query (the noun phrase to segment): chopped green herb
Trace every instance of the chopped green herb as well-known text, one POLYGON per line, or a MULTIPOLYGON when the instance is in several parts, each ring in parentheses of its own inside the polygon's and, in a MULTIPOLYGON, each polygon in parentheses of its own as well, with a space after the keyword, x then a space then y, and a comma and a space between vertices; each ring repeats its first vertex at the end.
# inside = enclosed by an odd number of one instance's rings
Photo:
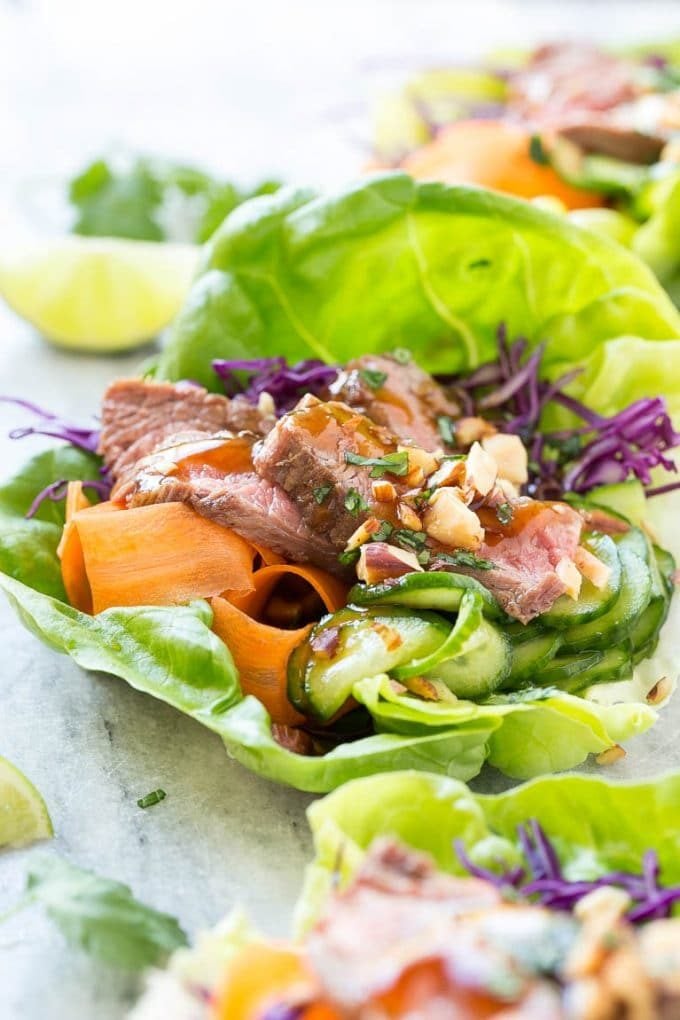
POLYGON ((319 505, 323 504, 332 490, 332 485, 328 484, 314 488, 313 495, 315 502, 319 505))
POLYGON ((469 269, 485 268, 491 265, 491 260, 487 258, 479 258, 469 263, 468 268, 469 269))
POLYGON ((371 541, 378 542, 386 541, 391 535, 394 529, 392 525, 387 521, 382 521, 379 528, 371 537, 371 541))
POLYGON ((364 368, 359 371, 360 378, 372 389, 376 390, 380 389, 384 384, 387 378, 387 373, 385 372, 368 368, 364 368))
POLYGON ((543 145, 542 138, 536 134, 531 136, 529 147, 529 153, 531 160, 540 165, 549 165, 550 161, 543 145))
POLYGON ((413 550, 420 551, 425 545, 427 538, 425 532, 417 532, 410 529, 399 529, 393 533, 393 540, 401 547, 408 550, 413 550))
POLYGON ((449 416, 443 415, 437 416, 437 426, 440 435, 445 442, 451 445, 455 445, 454 425, 453 421, 449 416))
POLYGON ((27 877, 26 894, 19 906, 27 906, 33 903, 41 904, 71 945, 78 946, 107 964, 130 970, 141 970, 151 965, 159 965, 176 949, 187 944, 187 937, 174 918, 136 900, 127 886, 116 881, 100 877, 91 871, 82 869, 59 857, 40 855, 32 858, 27 877))
POLYGON ((364 511, 369 509, 368 505, 356 488, 351 488, 347 493, 344 500, 344 506, 349 512, 356 516, 360 511, 364 511))
POLYGON ((458 566, 464 566, 475 569, 484 570, 490 570, 495 568, 495 564, 490 560, 479 557, 472 553, 464 550, 460 550, 452 554, 440 552, 436 552, 436 560, 458 566))
POLYGON ((391 352, 392 358, 400 364, 405 365, 410 363, 412 359, 411 351, 405 348, 398 347, 391 352))
POLYGON ((428 502, 432 494, 435 490, 431 488, 426 488, 417 493, 414 498, 416 506, 421 507, 428 502))
POLYGON ((359 547, 350 550, 346 550, 339 554, 337 558, 340 564, 347 566, 353 565, 359 559, 360 551, 359 547))
POLYGON ((404 450, 394 452, 378 458, 365 457, 348 451, 345 455, 345 462, 354 465, 371 467, 370 477, 374 479, 382 478, 387 473, 397 476, 405 476, 409 470, 408 452, 404 450))
POLYGON ((425 566, 429 564, 431 557, 431 552, 427 549, 423 549, 417 553, 417 560, 421 566, 425 566))
POLYGON ((514 514, 514 510, 512 506, 509 502, 503 502, 496 507, 496 515, 498 520, 501 524, 506 525, 512 521, 514 514))
POLYGON ((137 803, 138 807, 144 809, 160 802, 165 799, 166 795, 165 791, 160 788, 151 792, 138 800, 137 803))

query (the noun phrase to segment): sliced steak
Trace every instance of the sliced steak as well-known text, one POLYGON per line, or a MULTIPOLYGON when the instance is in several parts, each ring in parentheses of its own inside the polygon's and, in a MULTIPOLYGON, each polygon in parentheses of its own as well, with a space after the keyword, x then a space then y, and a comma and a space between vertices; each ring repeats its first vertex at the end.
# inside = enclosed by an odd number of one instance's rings
POLYGON ((603 155, 634 164, 647 165, 657 162, 666 143, 666 139, 660 135, 641 131, 614 123, 592 120, 578 122, 561 128, 558 134, 577 146, 585 152, 603 155))
POLYGON ((234 531, 255 544, 264 546, 295 562, 310 562, 342 576, 343 570, 337 559, 337 549, 323 535, 319 536, 309 529, 296 506, 281 488, 260 477, 251 469, 249 440, 243 436, 227 438, 199 436, 173 446, 165 446, 141 461, 116 492, 116 501, 130 507, 166 502, 183 502, 202 515, 234 531))
POLYGON ((542 46, 535 51, 526 68, 511 76, 509 108, 512 113, 535 123, 556 126, 585 119, 584 114, 602 114, 634 100, 640 93, 635 67, 624 60, 588 44, 566 42, 542 46))
POLYGON ((330 388, 332 396, 359 410, 378 424, 386 427, 399 438, 413 442, 427 450, 433 451, 442 447, 443 442, 436 420, 442 416, 457 418, 461 409, 448 397, 443 389, 432 377, 413 362, 403 364, 392 357, 380 355, 365 355, 349 363, 330 388))
MULTIPOLYGON (((486 532, 485 540, 477 555, 494 563, 494 568, 482 570, 456 566, 455 571, 472 575, 489 589, 509 615, 525 623, 551 608, 557 598, 565 593, 565 585, 556 572, 556 568, 561 559, 573 559, 581 535, 583 520, 579 513, 564 503, 548 503, 526 499, 515 504, 513 519, 508 525, 501 525, 493 511, 479 511, 486 532)), ((446 563, 438 562, 435 554, 430 569, 452 569, 446 563)))
POLYGON ((383 840, 375 845, 349 888, 331 899, 325 913, 307 938, 307 955, 325 996, 352 1016, 369 1017, 371 1003, 376 1003, 375 1016, 394 1015, 380 1009, 377 1002, 410 970, 424 964, 432 978, 419 985, 417 1004, 407 1015, 427 1020, 481 1016, 517 1016, 557 1020, 561 1015, 556 987, 543 981, 537 954, 532 957, 528 948, 570 945, 575 927, 571 920, 539 906, 505 903, 494 886, 477 878, 458 878, 436 872, 426 858, 383 840), (518 1007, 516 1013, 509 1010, 512 1002, 518 1007), (542 989, 539 1008, 536 995, 542 989), (506 978, 502 988, 499 976, 506 978))
POLYGON ((175 384, 154 382, 141 379, 122 379, 110 384, 104 396, 102 411, 102 427, 99 450, 114 482, 167 438, 184 431, 216 433, 226 430, 234 432, 248 431, 262 436, 273 425, 274 419, 263 415, 258 409, 241 397, 230 399, 220 395, 209 393, 201 387, 185 382, 175 384))
MULTIPOLYGON (((399 452, 396 436, 345 404, 333 401, 323 402, 312 396, 306 396, 295 410, 279 419, 272 431, 255 447, 253 459, 256 471, 269 481, 280 486, 292 499, 310 528, 327 539, 340 551, 361 522, 372 516, 386 517, 386 503, 377 504, 374 498, 370 467, 347 463, 347 456, 378 458, 399 452)), ((406 489, 405 479, 385 474, 398 492, 406 489)))

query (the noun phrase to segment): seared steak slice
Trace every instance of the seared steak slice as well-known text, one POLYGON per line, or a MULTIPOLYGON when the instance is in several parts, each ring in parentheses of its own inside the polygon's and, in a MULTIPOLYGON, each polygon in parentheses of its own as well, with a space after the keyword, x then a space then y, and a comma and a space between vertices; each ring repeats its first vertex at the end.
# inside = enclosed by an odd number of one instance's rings
MULTIPOLYGON (((472 575, 489 589, 509 615, 525 624, 550 608, 565 591, 565 585, 555 570, 561 559, 573 560, 581 535, 583 520, 579 513, 565 503, 546 503, 527 499, 514 504, 513 520, 506 526, 501 525, 493 511, 479 511, 486 532, 485 540, 477 555, 494 563, 493 569, 475 569, 455 565, 455 571, 472 575)), ((430 569, 452 569, 450 565, 438 560, 435 553, 430 569)))
POLYGON ((202 515, 234 531, 255 544, 267 547, 295 562, 310 562, 337 574, 344 572, 337 558, 337 550, 323 535, 319 536, 308 528, 298 509, 281 488, 260 477, 251 469, 249 440, 242 436, 228 438, 199 436, 172 446, 167 445, 143 460, 117 491, 116 500, 129 507, 141 506, 164 502, 183 502, 202 515))
POLYGON ((432 377, 413 362, 403 364, 388 355, 365 355, 349 363, 330 387, 332 396, 359 410, 378 424, 386 427, 399 438, 413 442, 427 450, 433 451, 442 447, 443 442, 436 420, 441 416, 456 418, 460 415, 459 406, 449 399, 443 389, 432 377))
POLYGON ((175 384, 154 382, 141 379, 122 379, 110 384, 104 396, 102 411, 102 428, 99 451, 103 456, 114 482, 167 438, 184 431, 216 433, 226 430, 234 432, 245 430, 262 435, 273 425, 273 418, 265 416, 254 406, 241 397, 230 399, 220 395, 209 393, 201 387, 185 382, 175 384))
POLYGON ((585 114, 604 114, 623 104, 633 101, 641 92, 634 66, 621 59, 587 44, 566 42, 546 45, 536 50, 525 69, 512 75, 510 82, 511 95, 509 104, 511 112, 537 124, 558 126, 585 120, 585 114))
MULTIPOLYGON (((279 419, 275 427, 254 449, 253 461, 258 474, 281 487, 294 502, 306 522, 313 531, 325 537, 340 553, 356 528, 371 515, 386 516, 385 504, 376 504, 370 467, 349 463, 347 457, 381 458, 399 452, 396 436, 345 404, 333 401, 323 402, 312 396, 306 396, 290 414, 279 419)), ((385 474, 398 492, 406 489, 405 479, 385 474)))
POLYGON ((599 154, 635 164, 648 165, 658 162, 667 139, 659 135, 628 128, 617 123, 612 123, 607 120, 590 119, 571 124, 561 129, 558 134, 576 145, 585 152, 599 154))

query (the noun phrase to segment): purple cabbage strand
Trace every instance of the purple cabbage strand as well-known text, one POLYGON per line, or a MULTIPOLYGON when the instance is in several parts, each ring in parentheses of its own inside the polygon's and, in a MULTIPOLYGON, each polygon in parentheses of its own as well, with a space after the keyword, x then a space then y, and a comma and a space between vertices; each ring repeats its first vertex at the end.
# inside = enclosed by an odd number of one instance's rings
POLYGON ((303 360, 292 366, 282 357, 269 358, 233 360, 213 360, 212 367, 223 383, 226 395, 231 397, 239 395, 256 405, 262 393, 268 393, 272 398, 279 416, 291 410, 305 393, 320 394, 336 379, 339 369, 316 359, 303 360))
POLYGON ((671 916, 673 905, 680 901, 680 885, 664 888, 659 884, 660 868, 657 851, 650 849, 644 853, 641 873, 618 871, 607 873, 594 880, 571 880, 564 877, 555 848, 537 820, 531 819, 527 824, 518 826, 517 835, 527 867, 513 867, 495 871, 475 864, 469 857, 461 840, 455 840, 454 847, 459 861, 469 874, 489 882, 501 890, 509 892, 553 910, 572 911, 578 902, 596 889, 607 886, 614 886, 626 891, 632 903, 625 916, 632 924, 671 916))
POLYGON ((574 369, 551 383, 540 379, 544 345, 540 345, 530 354, 527 339, 521 338, 509 343, 504 323, 498 329, 498 360, 481 366, 468 376, 454 379, 466 415, 478 415, 492 419, 501 431, 519 435, 528 448, 530 477, 527 492, 537 498, 561 498, 565 492, 583 494, 600 485, 616 483, 635 477, 646 487, 647 495, 657 495, 680 487, 680 480, 651 488, 651 469, 661 466, 668 472, 677 473, 677 467, 667 452, 680 446, 680 435, 673 427, 664 399, 659 397, 639 399, 620 412, 610 417, 599 415, 563 391, 580 373, 582 369, 574 369), (550 403, 560 405, 582 420, 583 426, 551 432, 540 431, 541 417, 550 403))

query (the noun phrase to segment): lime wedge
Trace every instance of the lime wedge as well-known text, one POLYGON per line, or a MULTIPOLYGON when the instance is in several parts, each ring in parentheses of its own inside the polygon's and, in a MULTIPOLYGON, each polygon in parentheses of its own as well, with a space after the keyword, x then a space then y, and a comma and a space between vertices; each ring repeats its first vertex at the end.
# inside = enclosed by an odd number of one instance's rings
POLYGON ((0 294, 17 313, 31 323, 51 342, 71 349, 94 352, 113 352, 132 348, 156 336, 175 316, 183 302, 197 266, 201 248, 191 245, 146 242, 107 238, 68 236, 61 238, 30 241, 0 250, 0 294))
POLYGON ((41 795, 28 779, 14 766, 0 756, 0 846, 20 847, 35 841, 48 838, 53 835, 52 824, 45 804, 41 795))

